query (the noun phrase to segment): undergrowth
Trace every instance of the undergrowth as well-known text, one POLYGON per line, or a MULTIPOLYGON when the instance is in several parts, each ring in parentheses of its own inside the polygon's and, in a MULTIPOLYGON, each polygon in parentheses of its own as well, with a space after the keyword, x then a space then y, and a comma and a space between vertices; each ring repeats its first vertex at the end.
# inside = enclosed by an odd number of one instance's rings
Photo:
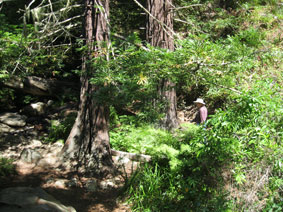
POLYGON ((9 176, 13 174, 15 174, 15 165, 13 164, 13 160, 7 158, 1 157, 0 158, 0 179, 1 181, 1 177, 5 177, 9 176))
POLYGON ((282 188, 283 184, 282 177, 282 160, 283 156, 282 141, 283 132, 282 107, 282 98, 276 94, 281 91, 280 86, 271 79, 266 79, 253 84, 253 89, 243 91, 241 95, 230 97, 227 109, 220 109, 207 121, 206 128, 190 124, 172 133, 148 126, 143 126, 135 128, 128 125, 123 127, 128 130, 112 133, 114 145, 121 146, 127 151, 135 151, 152 155, 154 159, 151 163, 142 168, 130 181, 128 188, 129 199, 132 203, 134 211, 271 211, 282 211, 282 188))

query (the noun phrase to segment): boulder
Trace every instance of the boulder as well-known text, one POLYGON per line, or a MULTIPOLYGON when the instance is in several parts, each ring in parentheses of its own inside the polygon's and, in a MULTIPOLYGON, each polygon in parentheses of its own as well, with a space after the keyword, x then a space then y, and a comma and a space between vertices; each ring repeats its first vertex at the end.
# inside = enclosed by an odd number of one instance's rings
POLYGON ((16 131, 17 130, 5 124, 1 123, 0 124, 0 134, 5 133, 12 133, 16 131))
POLYGON ((28 115, 33 116, 44 115, 46 113, 47 105, 45 103, 41 102, 36 102, 38 103, 33 103, 23 108, 22 111, 23 113, 28 115))
POLYGON ((22 127, 26 125, 26 116, 23 116, 17 113, 13 113, 7 112, 8 113, 4 113, 0 114, 0 122, 1 122, 12 127, 22 127))
POLYGON ((69 207, 65 206, 53 197, 40 188, 22 187, 13 187, 11 188, 7 188, 0 191, 0 204, 0 211, 19 212, 46 212, 50 211, 55 212, 77 212, 73 207, 69 207))
POLYGON ((36 163, 42 158, 41 154, 37 151, 29 148, 25 148, 22 152, 20 156, 20 159, 25 162, 30 163, 36 163))

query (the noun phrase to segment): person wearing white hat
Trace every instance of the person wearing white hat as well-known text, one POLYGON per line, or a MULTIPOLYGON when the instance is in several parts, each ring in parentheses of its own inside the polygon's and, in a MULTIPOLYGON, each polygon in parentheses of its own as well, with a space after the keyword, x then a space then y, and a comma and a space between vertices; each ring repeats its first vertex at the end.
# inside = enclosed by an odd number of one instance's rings
POLYGON ((203 99, 199 98, 198 97, 196 101, 194 101, 194 105, 195 103, 199 111, 197 115, 195 120, 197 124, 200 124, 205 122, 207 118, 208 111, 205 105, 205 103, 203 99))

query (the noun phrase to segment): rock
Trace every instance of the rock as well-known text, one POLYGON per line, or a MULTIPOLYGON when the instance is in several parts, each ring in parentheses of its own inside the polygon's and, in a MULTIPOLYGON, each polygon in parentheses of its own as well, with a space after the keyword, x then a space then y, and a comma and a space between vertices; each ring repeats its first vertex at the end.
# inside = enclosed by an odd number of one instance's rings
POLYGON ((0 114, 0 122, 1 122, 12 127, 22 127, 26 125, 26 118, 27 120, 26 116, 23 116, 17 113, 13 113, 7 112, 8 113, 4 113, 0 114))
POLYGON ((30 163, 36 163, 42 158, 41 154, 37 151, 32 149, 26 148, 22 151, 22 152, 20 156, 20 159, 25 162, 30 163))
POLYGON ((111 180, 108 180, 100 182, 99 186, 100 186, 101 189, 105 190, 115 188, 117 188, 117 186, 115 182, 112 181, 114 180, 109 179, 111 180))
POLYGON ((79 185, 78 180, 75 178, 73 178, 67 183, 68 187, 78 187, 79 185))
POLYGON ((7 134, 2 137, 6 145, 10 145, 9 146, 14 148, 16 149, 20 146, 18 145, 23 145, 27 144, 28 141, 26 137, 22 135, 12 134, 7 134))
POLYGON ((94 179, 90 179, 92 180, 88 180, 85 187, 86 187, 87 190, 91 192, 96 192, 98 188, 98 182, 94 179))
POLYGON ((57 212, 77 212, 73 207, 69 207, 65 206, 53 197, 40 188, 22 187, 14 187, 10 188, 3 189, 0 193, 0 202, 6 205, 0 205, 0 211, 19 212, 46 212, 50 211, 57 212))
POLYGON ((48 100, 47 105, 47 107, 51 107, 54 103, 54 101, 52 100, 48 100))
POLYGON ((16 129, 12 128, 9 126, 5 124, 1 123, 0 124, 0 131, 1 135, 3 133, 11 133, 16 131, 16 129))
POLYGON ((67 180, 63 179, 59 179, 54 182, 54 186, 57 188, 64 189, 66 189, 68 183, 67 180))
POLYGON ((32 116, 44 115, 46 112, 47 105, 45 103, 41 102, 36 102, 38 103, 34 103, 27 106, 22 109, 22 112, 25 114, 32 116))
POLYGON ((55 167, 59 165, 58 159, 55 157, 50 156, 50 155, 48 156, 44 155, 46 156, 42 159, 38 161, 37 166, 39 167, 46 168, 55 167))
POLYGON ((30 145, 33 149, 35 147, 39 147, 43 144, 42 143, 41 141, 36 139, 32 139, 30 145))

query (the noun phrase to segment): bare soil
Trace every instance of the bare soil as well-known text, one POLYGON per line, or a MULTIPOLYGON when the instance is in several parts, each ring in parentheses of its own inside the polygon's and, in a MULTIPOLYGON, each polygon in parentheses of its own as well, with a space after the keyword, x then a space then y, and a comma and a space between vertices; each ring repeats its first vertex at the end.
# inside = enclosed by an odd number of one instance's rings
POLYGON ((107 189, 100 189, 96 191, 92 192, 87 190, 85 186, 88 178, 80 177, 74 172, 63 171, 61 172, 57 169, 53 169, 50 167, 47 169, 37 168, 33 168, 31 164, 21 163, 17 163, 16 174, 7 178, 1 180, 0 189, 11 187, 16 187, 20 186, 29 187, 41 187, 48 193, 58 200, 63 204, 67 206, 71 206, 76 209, 77 212, 127 212, 131 211, 129 206, 121 200, 122 192, 122 187, 113 188, 107 189), (76 186, 66 187, 62 182, 61 184, 59 179, 67 181, 74 178, 79 180, 76 186), (53 181, 50 179, 56 179, 53 181))
MULTIPOLYGON (((124 172, 115 177, 119 183, 112 187, 94 189, 94 191, 89 191, 87 184, 90 180, 98 181, 98 179, 91 178, 87 178, 74 171, 66 169, 65 167, 55 166, 56 158, 52 158, 54 155, 43 155, 44 159, 51 163, 44 165, 23 162, 20 158, 20 152, 25 148, 30 147, 30 144, 21 142, 21 144, 9 143, 10 148, 4 149, 0 149, 1 157, 14 158, 16 159, 14 163, 16 168, 14 174, 8 177, 0 179, 0 190, 4 188, 23 186, 26 187, 40 187, 42 188, 56 199, 66 206, 71 206, 76 209, 77 212, 127 212, 131 211, 129 206, 122 199, 122 192, 126 176, 129 177, 134 170, 134 166, 125 166, 124 172), (68 183, 75 181, 75 185, 70 186, 68 183), (11 146, 15 146, 18 148, 11 148, 11 146), (11 149, 15 150, 14 153, 11 149)), ((44 148, 44 143, 40 148, 44 148)), ((99 181, 103 181, 105 179, 99 179, 99 181)))

